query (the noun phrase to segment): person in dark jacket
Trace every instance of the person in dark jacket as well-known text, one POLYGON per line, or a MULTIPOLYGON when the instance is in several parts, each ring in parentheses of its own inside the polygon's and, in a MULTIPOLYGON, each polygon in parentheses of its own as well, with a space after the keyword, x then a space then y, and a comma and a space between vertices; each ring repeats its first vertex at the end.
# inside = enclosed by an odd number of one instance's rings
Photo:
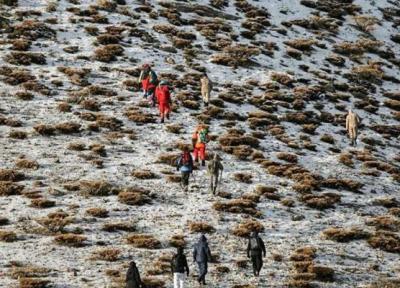
POLYGON ((247 252, 247 256, 252 259, 251 260, 253 265, 253 268, 254 276, 259 276, 263 263, 263 261, 262 256, 266 257, 266 251, 264 243, 262 239, 258 236, 258 232, 254 231, 251 235, 248 242, 247 252))
POLYGON ((183 152, 179 158, 178 157, 176 165, 177 169, 177 170, 181 172, 181 185, 185 192, 188 191, 189 181, 190 176, 193 171, 193 159, 190 152, 188 147, 184 147, 183 152))
POLYGON ((199 240, 196 244, 195 244, 193 252, 193 258, 194 260, 197 264, 199 269, 199 273, 198 282, 201 284, 206 285, 205 278, 205 277, 207 273, 208 266, 208 262, 211 261, 211 253, 208 245, 207 238, 203 235, 202 234, 199 240))
POLYGON ((185 277, 185 273, 186 271, 186 276, 189 276, 189 269, 186 257, 183 252, 184 251, 182 247, 178 247, 180 248, 177 248, 177 254, 174 255, 171 262, 171 270, 173 274, 174 278, 174 288, 184 288, 185 277))
POLYGON ((126 275, 126 288, 142 288, 144 287, 140 277, 138 269, 135 262, 133 260, 130 264, 129 268, 126 275))

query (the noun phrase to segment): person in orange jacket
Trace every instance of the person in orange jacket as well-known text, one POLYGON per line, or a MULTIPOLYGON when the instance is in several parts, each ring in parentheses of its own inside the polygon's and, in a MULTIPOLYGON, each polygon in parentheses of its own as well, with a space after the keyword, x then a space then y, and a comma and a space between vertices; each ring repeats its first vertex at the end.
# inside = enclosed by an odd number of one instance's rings
POLYGON ((164 118, 165 116, 168 120, 171 109, 170 106, 171 102, 171 98, 169 88, 166 81, 161 81, 159 85, 157 87, 155 91, 155 95, 159 106, 160 115, 161 119, 161 123, 164 123, 164 118))
POLYGON ((154 72, 149 64, 145 64, 142 66, 142 70, 139 77, 138 81, 142 84, 142 88, 144 93, 143 97, 145 98, 150 97, 151 102, 153 107, 155 106, 155 96, 154 94, 156 86, 158 81, 156 73, 154 72))
POLYGON ((206 148, 206 143, 209 142, 208 129, 205 125, 199 125, 196 129, 196 130, 192 136, 192 141, 194 150, 193 151, 194 161, 198 162, 199 158, 200 158, 202 162, 202 166, 205 166, 206 148))

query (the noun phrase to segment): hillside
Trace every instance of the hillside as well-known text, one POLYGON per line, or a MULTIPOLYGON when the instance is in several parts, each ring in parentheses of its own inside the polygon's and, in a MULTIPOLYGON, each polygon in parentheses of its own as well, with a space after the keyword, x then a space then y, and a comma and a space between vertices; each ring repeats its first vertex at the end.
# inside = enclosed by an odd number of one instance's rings
POLYGON ((400 0, 277 0, 251 1, 241 0, 157 1, 113 0, 0 0, 0 287, 122 287, 129 261, 135 260, 148 287, 173 287, 168 264, 175 246, 184 245, 190 261, 191 275, 187 287, 196 287, 197 267, 192 263, 191 250, 202 232, 206 232, 214 259, 209 268, 208 287, 289 287, 370 288, 399 287, 400 219, 400 123, 400 0), (225 166, 219 196, 212 195, 208 190, 208 176, 203 166, 196 169, 188 194, 179 187, 180 176, 173 164, 182 147, 191 143, 191 135, 199 122, 209 125, 212 140, 208 146, 209 156, 219 152, 225 166), (144 63, 151 63, 159 78, 168 81, 173 89, 173 113, 164 125, 159 123, 158 111, 143 98, 137 79, 144 63), (247 237, 251 229, 258 229, 267 246, 267 255, 260 278, 253 278, 250 262, 246 256, 247 237), (349 107, 362 119, 357 147, 351 147, 345 131, 345 118, 349 107), (208 109, 202 106, 199 78, 206 71, 215 86, 208 109))

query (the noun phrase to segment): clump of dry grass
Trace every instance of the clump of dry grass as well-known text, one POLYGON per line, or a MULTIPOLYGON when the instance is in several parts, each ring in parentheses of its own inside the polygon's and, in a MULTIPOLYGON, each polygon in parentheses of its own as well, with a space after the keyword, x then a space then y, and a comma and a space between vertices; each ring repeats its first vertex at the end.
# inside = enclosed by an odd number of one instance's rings
POLYGON ((383 215, 384 216, 379 216, 370 218, 366 220, 366 224, 370 226, 373 226, 377 229, 382 230, 386 230, 396 232, 400 230, 400 221, 394 218, 394 217, 383 215))
POLYGON ((400 238, 396 233, 383 231, 378 231, 372 236, 368 239, 368 242, 371 247, 385 251, 393 253, 400 253, 400 238))
POLYGON ((34 130, 38 133, 43 136, 50 136, 54 135, 56 130, 54 126, 50 125, 43 124, 39 124, 34 126, 34 130))
POLYGON ((54 240, 56 244, 72 247, 83 247, 85 244, 86 239, 87 241, 87 237, 80 235, 76 234, 68 233, 66 234, 62 234, 54 237, 54 240))
POLYGON ((85 143, 81 142, 72 142, 68 144, 68 148, 69 150, 78 151, 82 151, 86 149, 86 147, 85 143))
POLYGON ((357 228, 327 228, 329 229, 325 229, 322 233, 327 239, 339 242, 349 242, 355 240, 365 239, 369 237, 370 235, 369 233, 361 229, 357 228))
POLYGON ((83 180, 78 183, 77 182, 80 191, 83 195, 88 196, 107 196, 113 194, 114 190, 114 187, 108 182, 100 180, 83 180))
POLYGON ((317 42, 316 40, 312 39, 292 39, 294 40, 285 41, 284 43, 289 46, 296 49, 303 51, 308 51, 312 50, 312 46, 316 44, 317 42))
POLYGON ((354 156, 350 153, 341 153, 339 156, 339 162, 347 166, 352 168, 354 167, 354 163, 352 159, 353 157, 354 156))
POLYGON ((168 124, 170 125, 166 125, 166 130, 171 133, 176 134, 180 134, 182 129, 183 129, 183 126, 179 124, 168 124))
POLYGON ((19 185, 10 181, 4 181, 0 180, 0 196, 6 196, 17 195, 21 194, 21 193, 24 188, 24 186, 23 185, 19 185))
POLYGON ((253 176, 251 174, 242 172, 239 172, 234 174, 234 179, 237 181, 242 182, 248 184, 252 183, 252 180, 253 176))
POLYGON ((0 169, 0 181, 7 181, 16 182, 24 180, 26 178, 24 174, 24 173, 11 169, 0 169))
POLYGON ((5 242, 13 242, 17 240, 17 236, 15 232, 13 231, 4 230, 0 230, 0 241, 5 242))
POLYGON ((148 191, 140 189, 128 189, 124 191, 123 191, 118 194, 118 201, 125 204, 129 205, 138 206, 148 204, 152 201, 148 195, 148 191))
POLYGON ((238 45, 234 46, 228 46, 223 49, 223 53, 213 55, 210 62, 217 64, 236 67, 241 66, 247 66, 252 64, 252 58, 260 54, 262 52, 256 47, 244 45, 238 45))
POLYGON ((131 173, 132 176, 138 179, 143 179, 141 180, 148 179, 153 179, 157 178, 157 175, 153 172, 149 170, 136 170, 131 173))
POLYGON ((156 123, 156 117, 154 117, 154 115, 146 113, 146 112, 135 109, 137 108, 132 109, 128 108, 124 114, 128 117, 128 119, 136 123, 137 124, 141 124, 156 123))
POLYGON ((286 86, 290 86, 295 81, 294 77, 288 74, 288 73, 272 71, 270 74, 270 79, 273 81, 278 82, 278 83, 286 86))
POLYGON ((21 100, 28 101, 33 99, 34 97, 35 96, 31 93, 27 91, 20 91, 16 93, 15 92, 15 97, 21 100))
POLYGON ((32 199, 31 202, 30 206, 32 207, 39 208, 50 208, 55 206, 55 201, 50 200, 43 198, 35 198, 37 199, 32 199))
POLYGON ((213 226, 207 223, 203 222, 190 222, 189 225, 189 229, 191 233, 214 233, 216 230, 213 226))
POLYGON ((65 232, 64 228, 70 224, 74 223, 74 218, 69 216, 69 214, 62 211, 57 211, 59 212, 48 213, 47 217, 41 218, 36 220, 39 224, 46 228, 46 229, 50 234, 59 233, 63 233, 65 232))
POLYGON ((39 164, 38 162, 34 160, 24 159, 18 159, 15 163, 16 167, 22 169, 32 169, 37 170, 39 168, 39 164))
POLYGON ((67 112, 71 112, 72 107, 69 103, 65 102, 62 102, 58 104, 57 109, 61 112, 65 113, 67 112))
POLYGON ((320 140, 326 143, 333 144, 331 145, 335 144, 335 140, 333 136, 328 134, 323 134, 320 138, 320 140))
POLYGON ((277 159, 283 160, 290 163, 296 163, 298 162, 298 158, 297 155, 290 153, 285 152, 281 152, 277 153, 277 159))
POLYGON ((114 248, 104 248, 93 252, 91 258, 91 260, 98 260, 105 261, 114 262, 120 259, 121 250, 114 248))
POLYGON ((137 248, 156 249, 160 248, 161 246, 161 242, 153 236, 152 235, 140 234, 132 234, 127 236, 127 242, 137 248))
POLYGON ((358 192, 364 185, 363 183, 350 179, 341 179, 329 178, 321 181, 321 185, 328 188, 337 189, 342 189, 354 192, 358 192))
POLYGON ((263 224, 258 221, 254 220, 245 220, 245 221, 241 223, 233 229, 232 234, 239 237, 249 237, 252 231, 253 232, 261 232, 265 229, 264 228, 263 224))
POLYGON ((330 208, 333 208, 336 203, 340 202, 340 195, 332 193, 324 193, 326 194, 318 195, 310 194, 304 195, 301 197, 301 201, 305 203, 309 207, 318 209, 322 210, 330 208))
POLYGON ((314 247, 310 247, 306 246, 307 247, 303 247, 296 249, 294 253, 290 256, 290 260, 296 262, 303 262, 311 264, 311 262, 316 256, 316 250, 314 247))
POLYGON ((71 122, 63 122, 65 123, 60 123, 55 126, 55 128, 59 133, 66 134, 70 134, 79 133, 80 131, 81 126, 79 123, 71 122))
POLYGON ((46 64, 46 58, 42 53, 22 52, 11 52, 10 54, 5 57, 5 62, 6 61, 11 64, 16 65, 23 65, 27 66, 33 64, 42 65, 46 64))
POLYGON ((116 44, 108 44, 110 45, 105 45, 101 47, 96 49, 94 52, 94 57, 93 55, 94 60, 95 60, 107 63, 117 60, 116 56, 122 56, 124 52, 124 48, 120 45, 116 44))
POLYGON ((166 164, 175 167, 176 165, 176 161, 180 155, 176 153, 164 153, 159 155, 157 162, 158 163, 166 164))
POLYGON ((50 287, 51 281, 45 279, 35 278, 28 278, 24 277, 19 279, 19 288, 46 288, 50 287))
POLYGON ((375 29, 375 25, 379 22, 377 18, 371 15, 356 15, 358 16, 354 16, 354 20, 357 27, 364 32, 366 32, 368 33, 375 29))
POLYGON ((174 247, 185 247, 186 245, 185 236, 183 235, 174 235, 170 237, 169 244, 174 247))
POLYGON ((240 213, 254 215, 259 215, 259 213, 256 209, 256 203, 250 200, 246 199, 234 199, 224 202, 222 202, 218 201, 213 204, 213 208, 217 211, 233 213, 240 213))
POLYGON ((352 68, 351 72, 357 79, 362 80, 366 80, 375 83, 381 79, 384 75, 383 71, 380 67, 380 64, 373 62, 371 62, 370 64, 357 66, 352 68))
POLYGON ((145 287, 150 288, 163 288, 165 287, 165 283, 164 281, 159 279, 146 277, 147 278, 143 278, 142 281, 145 286, 145 287))
POLYGON ((9 134, 9 136, 10 138, 22 140, 27 138, 28 137, 28 133, 24 131, 18 130, 11 130, 9 134))
POLYGON ((86 210, 86 214, 91 216, 94 217, 101 218, 105 218, 109 216, 109 214, 108 210, 103 208, 98 207, 94 207, 86 210))
POLYGON ((129 221, 127 222, 113 222, 105 223, 102 228, 103 231, 111 232, 124 231, 128 232, 132 232, 136 231, 136 226, 134 222, 129 222, 129 221))

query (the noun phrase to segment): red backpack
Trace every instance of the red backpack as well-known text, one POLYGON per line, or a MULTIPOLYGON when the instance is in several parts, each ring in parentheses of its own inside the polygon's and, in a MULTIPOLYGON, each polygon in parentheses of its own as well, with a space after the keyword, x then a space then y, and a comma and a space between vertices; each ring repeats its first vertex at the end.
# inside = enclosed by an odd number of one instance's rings
POLYGON ((191 160, 191 156, 189 152, 184 152, 186 153, 183 153, 181 160, 181 165, 184 166, 190 165, 191 161, 189 160, 191 160))

